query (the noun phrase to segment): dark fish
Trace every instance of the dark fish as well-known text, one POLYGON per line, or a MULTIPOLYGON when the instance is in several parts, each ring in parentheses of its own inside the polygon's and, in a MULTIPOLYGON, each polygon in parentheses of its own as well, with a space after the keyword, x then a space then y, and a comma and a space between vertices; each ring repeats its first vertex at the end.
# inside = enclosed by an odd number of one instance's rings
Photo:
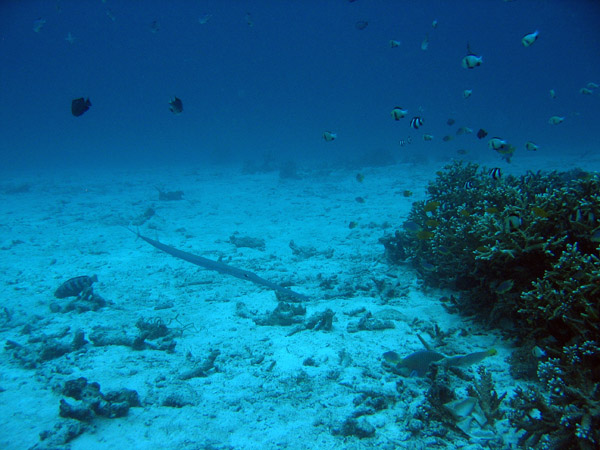
POLYGON ((442 138, 442 140, 445 142, 447 142, 453 139, 453 136, 447 135, 442 138))
POLYGON ((80 276, 72 278, 66 281, 58 287, 54 294, 56 298, 62 299, 62 298, 78 296, 83 290, 90 287, 93 283, 98 281, 96 274, 91 277, 87 276, 80 276))
POLYGON ((355 24, 355 28, 359 30, 363 30, 368 26, 368 22, 366 21, 357 21, 355 24))
POLYGON ((482 139, 488 135, 488 133, 487 131, 483 129, 479 129, 477 133, 477 137, 480 139, 482 139))
POLYGON ((488 171, 488 175, 494 180, 498 180, 501 178, 502 174, 501 169, 496 167, 497 168, 492 168, 488 171))
POLYGON ((83 97, 72 100, 71 109, 73 116, 79 117, 87 111, 88 111, 91 105, 89 98, 85 99, 83 97))
POLYGON ((450 117, 447 121, 447 124, 450 126, 454 125, 455 121, 455 119, 451 118, 450 117))
POLYGON ((473 187, 473 183, 470 181, 466 181, 464 185, 464 189, 472 189, 473 187))
POLYGON ((412 118, 410 122, 410 127, 414 129, 418 129, 419 127, 423 125, 423 119, 420 117, 416 116, 412 118))
POLYGON ((181 99, 174 97, 169 102, 170 107, 169 108, 171 112, 175 114, 179 114, 183 112, 183 107, 181 99))

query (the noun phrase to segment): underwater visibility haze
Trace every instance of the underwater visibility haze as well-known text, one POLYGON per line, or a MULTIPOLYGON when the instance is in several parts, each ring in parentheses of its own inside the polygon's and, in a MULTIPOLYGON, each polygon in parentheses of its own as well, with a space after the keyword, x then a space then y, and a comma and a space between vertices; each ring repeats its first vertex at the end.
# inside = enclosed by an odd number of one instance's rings
POLYGON ((194 450, 309 449, 596 449, 600 447, 600 6, 599 0, 2 0, 0 6, 0 449, 4 450, 125 448, 194 450))
POLYGON ((200 162, 235 162, 267 153, 281 159, 347 161, 376 150, 393 153, 395 158, 418 151, 448 157, 460 144, 477 153, 486 153, 486 142, 469 141, 432 145, 422 142, 422 133, 434 135, 436 143, 456 130, 446 127, 448 117, 476 131, 481 127, 516 144, 521 153, 527 140, 533 141, 546 153, 589 152, 598 138, 598 89, 587 95, 578 92, 590 82, 597 83, 600 50, 599 5, 594 1, 352 1, 179 1, 175 3, 159 1, 28 1, 1 2, 1 123, 4 131, 0 153, 4 167, 82 165, 154 164, 200 162), (78 120, 69 113, 72 99, 89 98, 94 107, 78 120), (467 51, 467 45, 484 60, 480 66, 466 71, 460 64, 467 51), (388 116, 395 105, 408 110, 408 119, 395 124, 388 116), (167 103, 174 97, 182 99, 184 113, 173 116, 167 103), (411 116, 423 116, 424 124, 417 134, 407 126, 411 116), (529 48, 522 45, 522 37, 537 30, 540 36, 529 48), (339 137, 331 146, 322 141, 323 131, 335 132, 339 137), (550 127, 547 122, 552 115, 566 118, 560 126, 550 127), (413 147, 400 148, 399 141, 412 137, 413 147), (465 90, 473 90, 469 98, 462 97, 465 90))

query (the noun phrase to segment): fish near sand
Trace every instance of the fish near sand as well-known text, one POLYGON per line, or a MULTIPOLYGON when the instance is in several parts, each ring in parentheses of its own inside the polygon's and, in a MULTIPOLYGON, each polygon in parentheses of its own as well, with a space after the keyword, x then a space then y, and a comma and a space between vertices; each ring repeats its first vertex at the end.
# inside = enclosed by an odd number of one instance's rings
POLYGON ((219 273, 228 275, 260 285, 279 292, 286 295, 303 301, 309 299, 304 295, 296 292, 262 278, 252 272, 241 269, 216 261, 192 254, 167 245, 142 235, 138 231, 137 233, 127 227, 127 229, 135 234, 140 238, 157 249, 177 258, 191 263, 209 270, 213 270, 219 273))
POLYGON ((74 297, 78 296, 81 292, 90 287, 91 287, 93 283, 99 281, 96 275, 92 276, 80 276, 72 278, 66 281, 60 285, 57 289, 54 294, 55 297, 60 299, 70 297, 74 297))
POLYGON ((73 116, 78 117, 82 115, 87 111, 88 111, 91 106, 91 102, 90 102, 89 98, 85 99, 83 97, 72 100, 71 107, 71 111, 73 116))
POLYGON ((417 376, 422 377, 426 375, 432 363, 438 362, 449 367, 466 367, 477 363, 481 361, 486 357, 495 355, 498 352, 493 348, 488 350, 475 352, 463 355, 459 355, 448 357, 438 352, 431 350, 424 350, 415 352, 403 358, 400 357, 397 353, 392 351, 383 353, 383 357, 386 363, 394 367, 399 374, 407 376, 417 376))
POLYGON ((169 109, 172 113, 177 115, 182 113, 183 109, 182 100, 176 97, 173 97, 169 102, 169 109))

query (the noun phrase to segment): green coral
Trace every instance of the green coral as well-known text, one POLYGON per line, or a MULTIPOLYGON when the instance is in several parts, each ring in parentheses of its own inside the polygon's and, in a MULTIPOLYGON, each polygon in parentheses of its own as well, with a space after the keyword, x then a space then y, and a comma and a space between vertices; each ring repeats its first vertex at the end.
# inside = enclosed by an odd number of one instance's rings
MULTIPOLYGON (((579 170, 565 172, 537 173, 529 172, 521 176, 507 176, 497 181, 487 175, 487 170, 471 163, 455 162, 441 170, 427 188, 428 200, 414 203, 404 227, 393 236, 382 239, 388 259, 393 263, 411 262, 427 284, 454 289, 460 293, 453 303, 461 313, 480 316, 492 324, 506 319, 513 325, 515 334, 540 360, 525 373, 532 373, 540 384, 539 389, 518 389, 511 401, 511 423, 522 431, 521 445, 528 448, 559 448, 588 449, 600 447, 600 354, 596 341, 600 335, 600 260, 599 256, 600 176, 579 170)), ((476 385, 470 395, 477 395, 476 385)))
POLYGON ((536 280, 532 283, 533 289, 521 293, 522 302, 519 311, 539 336, 549 335, 555 338, 559 343, 566 343, 575 338, 580 341, 600 336, 600 260, 595 254, 584 254, 578 250, 578 244, 567 244, 559 259, 547 270, 542 278, 536 280))
POLYGON ((595 341, 586 341, 582 343, 564 347, 560 354, 538 364, 538 378, 545 392, 533 388, 517 389, 516 394, 510 401, 511 410, 509 416, 511 424, 520 430, 524 431, 520 438, 520 443, 523 447, 538 449, 573 449, 590 450, 600 447, 600 386, 598 372, 600 361, 600 349, 595 341))

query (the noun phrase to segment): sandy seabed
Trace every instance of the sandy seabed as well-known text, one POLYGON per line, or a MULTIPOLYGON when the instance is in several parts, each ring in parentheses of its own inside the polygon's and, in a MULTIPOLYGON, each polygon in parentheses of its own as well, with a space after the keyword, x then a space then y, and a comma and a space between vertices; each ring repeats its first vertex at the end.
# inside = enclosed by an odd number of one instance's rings
MULTIPOLYGON (((429 385, 424 378, 399 376, 382 369, 382 353, 392 350, 404 355, 423 349, 417 334, 434 343, 436 327, 447 335, 440 353, 459 354, 495 348, 499 353, 480 362, 492 375, 498 391, 512 393, 517 384, 510 376, 507 359, 514 345, 498 333, 446 310, 439 298, 451 293, 424 287, 409 266, 392 267, 386 263, 379 239, 403 224, 413 201, 425 199, 425 187, 443 163, 419 166, 406 164, 361 170, 365 181, 357 182, 355 170, 306 171, 300 179, 281 180, 276 172, 244 176, 239 169, 201 168, 39 175, 4 180, 5 187, 26 184, 25 192, 4 191, 0 205, 0 271, 1 301, 0 341, 17 343, 32 353, 33 365, 27 366, 8 349, 0 352, 0 449, 48 448, 71 420, 58 417, 61 399, 77 404, 60 390, 66 381, 80 377, 99 383, 102 393, 126 388, 137 391, 141 404, 119 418, 94 417, 83 424, 83 432, 66 445, 73 449, 144 448, 179 449, 487 448, 486 439, 452 433, 453 439, 429 437, 424 423, 413 419, 429 385), (270 312, 278 305, 275 292, 262 286, 203 269, 159 251, 123 228, 138 221, 140 233, 187 252, 230 264, 306 295, 306 317, 330 309, 335 313, 332 330, 307 330, 291 333, 295 326, 260 326, 252 320, 270 312), (138 320, 166 324, 176 347, 170 352, 148 346, 138 349, 122 345, 86 345, 57 357, 45 359, 34 353, 46 342, 70 342, 79 329, 86 338, 102 329, 134 337, 138 320), (94 274, 99 278, 93 291, 109 303, 96 311, 56 311, 73 299, 54 299, 55 288, 71 277, 94 274), (393 329, 350 332, 351 327, 367 312, 393 321, 393 329), (358 416, 376 431, 368 438, 337 434, 349 417, 358 416), (213 366, 200 376, 187 379, 181 375, 204 363, 213 351, 219 351, 213 366), (265 249, 235 246, 230 237, 264 239, 265 249), (368 414, 358 414, 370 397, 386 398, 385 406, 368 414), (166 191, 183 190, 183 200, 159 201, 157 187, 166 191), (382 286, 397 293, 390 298, 383 294, 382 286), (401 195, 406 189, 414 193, 410 198, 401 195), (155 214, 144 222, 150 207, 155 214)), ((515 444, 517 437, 505 418, 485 429, 507 448, 515 444)), ((464 369, 474 376, 477 367, 464 369)))

